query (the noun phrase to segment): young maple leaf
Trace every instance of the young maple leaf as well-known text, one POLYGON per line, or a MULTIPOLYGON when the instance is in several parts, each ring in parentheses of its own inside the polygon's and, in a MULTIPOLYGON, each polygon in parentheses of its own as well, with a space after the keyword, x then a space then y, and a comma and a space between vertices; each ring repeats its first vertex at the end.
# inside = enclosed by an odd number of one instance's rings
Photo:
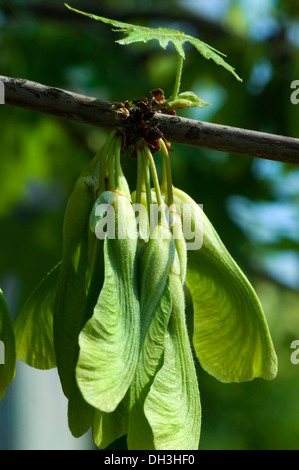
POLYGON ((211 59, 217 64, 225 68, 235 76, 237 80, 242 81, 242 79, 235 73, 234 68, 227 63, 223 58, 226 55, 211 46, 198 39, 179 31, 162 27, 154 28, 130 24, 110 19, 81 11, 73 8, 66 4, 65 5, 66 7, 73 11, 105 23, 110 24, 116 28, 114 31, 118 31, 127 35, 126 37, 120 40, 116 41, 120 44, 125 45, 137 42, 147 42, 151 40, 157 40, 162 48, 166 49, 169 42, 172 43, 180 57, 185 58, 184 45, 187 42, 191 43, 204 58, 211 59))

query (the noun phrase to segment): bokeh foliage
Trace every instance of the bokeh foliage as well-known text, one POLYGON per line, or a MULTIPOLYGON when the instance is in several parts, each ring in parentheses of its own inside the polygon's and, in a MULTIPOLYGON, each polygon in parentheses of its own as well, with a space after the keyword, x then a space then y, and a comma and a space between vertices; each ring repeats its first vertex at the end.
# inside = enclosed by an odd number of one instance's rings
MULTIPOLYGON (((278 354, 279 368, 278 378, 271 382, 259 380, 244 384, 226 385, 220 383, 198 368, 203 414, 201 449, 299 449, 299 407, 297 397, 299 386, 299 366, 290 362, 290 343, 299 337, 299 224, 299 170, 294 166, 173 144, 172 160, 174 184, 189 193, 204 209, 229 250, 248 276, 260 296, 278 354)), ((187 6, 196 3, 182 0, 162 1, 115 0, 107 2, 73 0, 72 6, 93 13, 127 22, 180 29, 205 41, 226 54, 230 62, 244 81, 241 85, 226 71, 203 59, 191 48, 186 47, 187 57, 182 79, 182 90, 191 90, 213 105, 203 110, 185 110, 182 114, 201 120, 298 137, 298 107, 290 103, 290 83, 299 77, 299 10, 297 2, 273 1, 248 2, 240 0, 222 2, 202 0, 202 9, 193 10, 187 6)), ((14 316, 41 277, 61 259, 61 229, 65 204, 78 175, 104 141, 108 131, 9 106, 0 106, 0 283, 14 316)), ((0 74, 27 79, 112 101, 122 101, 148 96, 152 89, 161 87, 168 98, 171 93, 176 69, 176 56, 171 48, 163 52, 155 42, 124 47, 115 43, 117 36, 108 26, 69 12, 60 0, 26 2, 2 0, 0 8, 0 74)), ((136 162, 127 156, 123 158, 124 169, 134 190, 136 162)), ((0 409, 6 406, 5 397, 0 409)))

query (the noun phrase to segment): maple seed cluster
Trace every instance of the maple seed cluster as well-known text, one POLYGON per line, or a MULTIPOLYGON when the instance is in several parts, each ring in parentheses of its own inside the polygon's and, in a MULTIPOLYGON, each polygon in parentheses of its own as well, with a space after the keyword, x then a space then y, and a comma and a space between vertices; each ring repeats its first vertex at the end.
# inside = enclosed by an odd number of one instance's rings
POLYGON ((199 206, 184 192, 173 186, 169 151, 159 129, 150 125, 150 116, 156 106, 162 106, 153 95, 151 100, 137 100, 126 107, 128 117, 125 131, 113 130, 88 167, 82 171, 69 198, 64 217, 62 261, 43 279, 21 310, 14 325, 17 358, 36 368, 44 369, 57 367, 62 389, 68 401, 68 424, 73 435, 79 437, 92 428, 94 443, 102 450, 120 437, 126 435, 129 450, 197 450, 199 444, 201 425, 201 403, 192 346, 203 369, 222 382, 242 382, 258 377, 272 379, 276 375, 277 361, 264 313, 252 286, 225 248, 212 225, 199 206), (133 143, 137 166, 136 190, 131 191, 121 166, 121 152, 133 143), (97 237, 98 227, 109 214, 115 214, 115 236, 110 238, 108 230, 103 237, 97 237), (196 238, 203 239, 201 248, 187 251, 187 241, 183 229, 187 225, 196 238), (163 167, 161 181, 158 176, 153 153, 162 158, 163 167), (160 208, 159 215, 153 225, 151 208, 154 203, 160 208), (134 204, 145 208, 141 213, 138 230, 134 204), (190 211, 183 210, 188 204, 190 211))

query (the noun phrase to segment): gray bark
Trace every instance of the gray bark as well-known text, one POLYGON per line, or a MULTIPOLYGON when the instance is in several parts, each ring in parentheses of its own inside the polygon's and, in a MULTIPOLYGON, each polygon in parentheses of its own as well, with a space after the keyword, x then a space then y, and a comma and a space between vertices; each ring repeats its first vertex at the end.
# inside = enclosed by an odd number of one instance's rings
MULTIPOLYGON (((175 143, 233 153, 254 157, 295 164, 299 164, 299 139, 256 131, 188 119, 182 117, 156 113, 153 118, 153 122, 158 124, 166 139, 175 143)), ((123 127, 125 120, 125 115, 117 108, 117 104, 105 102, 93 97, 89 97, 53 87, 46 86, 29 80, 12 78, 0 76, 0 80, 5 84, 5 104, 16 106, 54 115, 94 126, 108 128, 123 127)))

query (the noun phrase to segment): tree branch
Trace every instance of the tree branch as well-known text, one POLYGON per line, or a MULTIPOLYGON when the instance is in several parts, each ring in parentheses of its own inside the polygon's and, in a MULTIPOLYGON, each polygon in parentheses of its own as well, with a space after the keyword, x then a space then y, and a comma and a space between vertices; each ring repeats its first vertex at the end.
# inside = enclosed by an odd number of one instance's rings
MULTIPOLYGON (((299 139, 210 123, 156 113, 152 121, 157 123, 166 138, 172 142, 191 146, 200 147, 221 151, 235 153, 248 156, 295 164, 299 164, 299 139)), ((109 103, 93 98, 56 88, 47 86, 31 81, 0 76, 0 80, 5 84, 5 104, 12 105, 62 117, 87 124, 107 128, 123 127, 125 117, 114 103, 109 103)))

